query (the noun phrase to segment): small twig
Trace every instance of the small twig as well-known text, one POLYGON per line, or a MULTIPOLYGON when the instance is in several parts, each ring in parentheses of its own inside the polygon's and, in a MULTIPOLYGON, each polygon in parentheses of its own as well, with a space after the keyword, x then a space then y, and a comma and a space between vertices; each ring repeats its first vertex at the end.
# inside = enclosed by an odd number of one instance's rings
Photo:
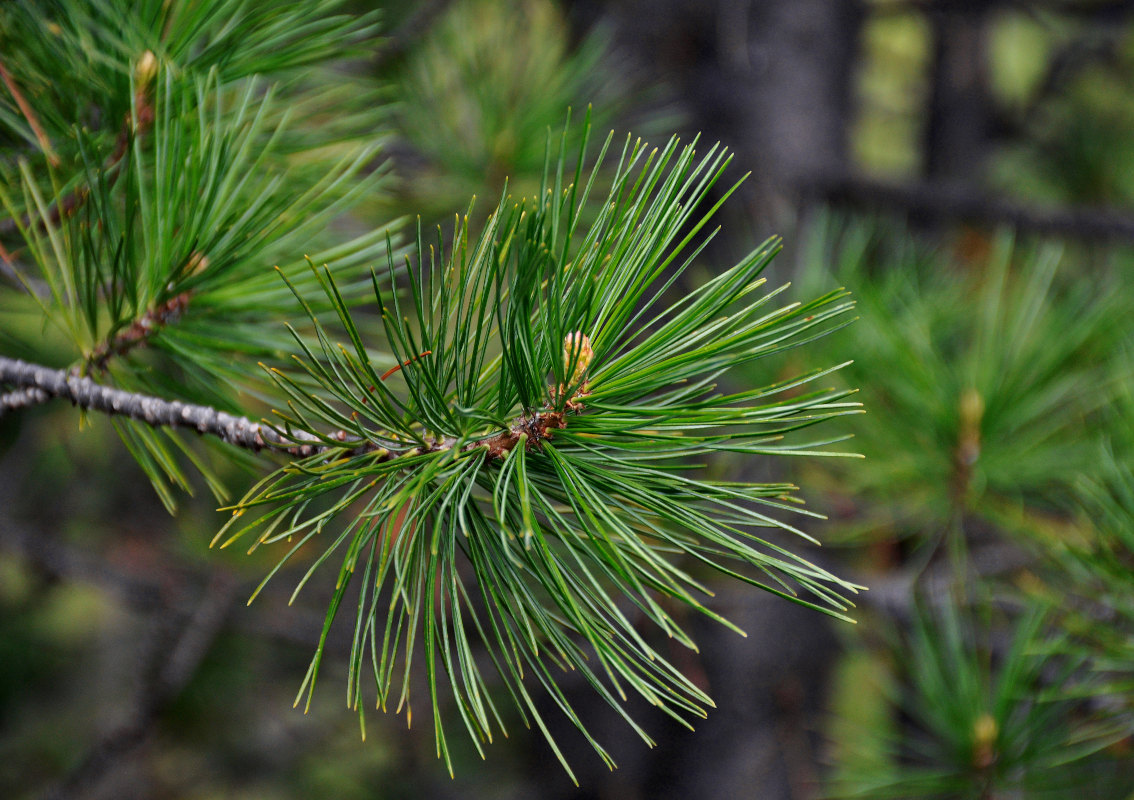
MULTIPOLYGON (((432 350, 426 350, 420 354, 392 367, 378 377, 381 382, 395 373, 419 359, 432 354, 432 350)), ((375 389, 372 387, 371 392, 375 389)))
POLYGON ((53 167, 59 167, 60 160, 54 150, 34 111, 24 97, 11 75, 5 67, 2 61, 0 61, 0 77, 17 104, 21 112, 26 118, 44 153, 53 167))
MULTIPOLYGON (((929 569, 907 567, 882 574, 859 575, 859 582, 870 586, 870 591, 863 596, 865 604, 896 619, 910 620, 915 610, 915 601, 919 595, 936 602, 949 597, 949 590, 957 579, 951 567, 943 564, 929 569)), ((992 543, 973 550, 971 555, 973 574, 984 579, 1008 574, 1031 567, 1036 561, 1035 556, 1011 544, 992 543)))
POLYGON ((146 310, 138 319, 107 342, 103 342, 91 352, 86 361, 86 371, 104 371, 111 357, 123 355, 148 339, 159 329, 177 321, 188 306, 192 292, 186 291, 151 309, 146 310))

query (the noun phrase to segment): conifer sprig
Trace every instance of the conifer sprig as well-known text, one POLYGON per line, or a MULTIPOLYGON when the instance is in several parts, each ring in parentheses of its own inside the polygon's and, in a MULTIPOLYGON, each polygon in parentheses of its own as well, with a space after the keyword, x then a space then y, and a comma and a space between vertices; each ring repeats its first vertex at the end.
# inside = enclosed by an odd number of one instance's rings
MULTIPOLYGON (((378 227, 345 242, 327 237, 328 226, 360 198, 382 190, 383 170, 373 167, 381 141, 382 105, 373 103, 362 116, 357 106, 375 93, 361 90, 353 101, 337 97, 339 114, 321 139, 301 130, 328 112, 303 84, 315 63, 351 54, 374 33, 373 17, 334 15, 342 0, 276 3, 269 11, 244 2, 177 4, 120 0, 28 2, 0 7, 0 50, 10 82, 23 91, 0 93, 0 130, 23 145, 0 159, 0 255, 6 279, 24 289, 0 310, 7 318, 38 313, 45 322, 42 330, 61 341, 52 359, 111 388, 143 395, 169 396, 234 414, 245 413, 236 396, 265 389, 249 381, 257 360, 280 358, 292 345, 281 322, 303 312, 271 267, 276 263, 305 292, 317 288, 301 255, 306 252, 336 268, 348 303, 370 287, 366 267, 387 250, 392 225, 378 227)), ((227 497, 222 484, 178 435, 120 416, 113 422, 169 508, 174 506, 172 487, 191 488, 183 463, 194 462, 218 497, 227 497)), ((50 392, 24 391, 0 398, 0 407, 14 408, 48 400, 50 392)))
POLYGON ((402 368, 385 376, 369 361, 365 338, 328 268, 311 268, 336 315, 329 321, 311 309, 318 350, 296 335, 303 380, 273 367, 269 372, 289 400, 272 425, 281 441, 321 438, 324 449, 267 477, 231 509, 233 517, 215 540, 224 547, 249 537, 253 547, 287 543, 287 551, 268 579, 299 551, 318 550, 295 592, 333 557, 339 564, 333 599, 303 690, 309 705, 331 625, 356 581, 360 592, 349 668, 348 701, 362 716, 372 690, 381 709, 410 710, 410 672, 416 656, 427 674, 439 756, 450 759, 442 710, 450 698, 478 749, 505 725, 481 653, 486 650, 525 724, 538 726, 556 748, 531 693, 534 678, 606 760, 556 682, 559 670, 576 670, 649 742, 649 735, 626 714, 624 702, 634 692, 682 722, 712 702, 656 650, 657 632, 694 648, 675 611, 681 604, 726 622, 706 605, 708 574, 720 572, 840 617, 853 586, 766 538, 769 527, 806 535, 781 518, 798 510, 791 485, 716 481, 693 461, 718 450, 765 454, 827 453, 829 441, 797 442, 784 435, 857 408, 844 391, 800 391, 823 372, 729 395, 717 389, 730 370, 836 328, 852 304, 840 290, 806 304, 773 305, 778 292, 762 293, 759 275, 779 247, 770 240, 732 268, 669 304, 667 295, 710 237, 691 247, 717 207, 701 210, 729 160, 719 147, 702 156, 674 140, 658 151, 628 140, 618 156, 610 191, 593 219, 583 220, 594 178, 578 162, 573 176, 565 173, 566 152, 548 170, 541 196, 521 202, 504 197, 477 238, 458 219, 450 239, 426 244, 421 232, 402 288, 391 292, 376 275, 373 285, 387 344, 402 368))
POLYGON ((559 684, 564 669, 580 674, 646 741, 650 736, 628 715, 627 700, 636 694, 680 721, 703 714, 711 699, 661 655, 665 638, 694 647, 682 624, 685 607, 727 623, 709 604, 712 577, 724 574, 841 617, 855 588, 790 549, 795 486, 722 481, 699 462, 720 451, 765 455, 826 454, 837 439, 802 439, 799 430, 857 409, 844 391, 806 389, 825 369, 756 389, 734 390, 737 369, 843 325, 852 303, 838 290, 805 304, 783 304, 759 276, 779 247, 772 240, 697 289, 677 290, 710 238, 710 218, 732 189, 716 189, 729 160, 722 148, 604 142, 597 160, 616 162, 608 178, 586 169, 586 140, 570 166, 565 132, 533 198, 503 198, 475 235, 466 216, 429 242, 420 227, 404 265, 384 227, 336 245, 327 229, 360 195, 378 188, 382 171, 370 169, 381 112, 307 92, 299 66, 342 55, 371 32, 371 20, 329 16, 340 0, 259 7, 245 2, 170 4, 157 0, 46 1, 0 7, 0 52, 26 106, 0 96, 0 124, 20 150, 0 163, 4 274, 22 283, 11 310, 37 309, 66 352, 53 369, 0 357, 0 411, 61 397, 111 417, 164 500, 172 506, 171 484, 190 487, 180 461, 202 462, 175 430, 187 425, 243 448, 280 450, 293 458, 237 502, 217 542, 288 547, 266 582, 296 555, 308 562, 296 592, 332 560, 339 572, 317 650, 299 696, 310 702, 330 627, 357 589, 347 687, 349 705, 410 711, 411 675, 424 670, 439 755, 450 761, 446 718, 451 707, 479 750, 505 727, 504 701, 558 749, 536 697, 544 692, 608 762, 559 684), (270 423, 249 420, 240 392, 282 398, 270 423), (294 369, 268 368, 266 382, 249 381, 251 362, 277 363, 290 352, 294 369), (331 146, 302 118, 331 117, 331 146))

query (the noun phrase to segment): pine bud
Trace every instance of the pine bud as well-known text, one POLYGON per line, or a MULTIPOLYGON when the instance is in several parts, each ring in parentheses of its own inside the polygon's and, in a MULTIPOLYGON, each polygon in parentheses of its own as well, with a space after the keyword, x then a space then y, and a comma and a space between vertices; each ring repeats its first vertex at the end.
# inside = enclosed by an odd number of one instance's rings
POLYGON ((203 272, 208 268, 210 261, 208 257, 203 253, 199 251, 193 251, 188 260, 185 269, 187 275, 197 275, 203 272))
POLYGON ((141 57, 135 66, 134 72, 135 86, 140 89, 149 85, 153 80, 156 75, 158 68, 158 62, 156 57, 151 50, 146 50, 141 57))
POLYGON ((974 721, 973 730, 973 765, 980 769, 987 769, 996 761, 996 743, 999 733, 998 723, 989 713, 984 713, 974 721))
POLYGON ((574 362, 574 369, 567 383, 568 387, 582 385, 585 379, 588 367, 593 357, 593 352, 589 338, 579 330, 566 336, 564 342, 564 365, 569 369, 574 362))
POLYGON ((979 392, 974 388, 968 388, 961 395, 958 406, 959 426, 959 436, 957 456, 961 464, 967 467, 973 465, 979 457, 981 448, 981 424, 985 408, 984 400, 979 392))

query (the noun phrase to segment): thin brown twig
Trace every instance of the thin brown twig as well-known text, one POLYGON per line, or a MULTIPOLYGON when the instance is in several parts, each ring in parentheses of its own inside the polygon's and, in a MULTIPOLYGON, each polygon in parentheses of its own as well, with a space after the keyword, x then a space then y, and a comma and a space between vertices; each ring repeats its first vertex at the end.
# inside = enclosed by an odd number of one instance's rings
MULTIPOLYGON (((154 118, 154 111, 145 90, 139 90, 135 97, 136 119, 127 113, 119 131, 113 151, 104 163, 102 170, 108 188, 113 186, 121 174, 121 167, 132 139, 147 132, 152 125, 154 118)), ((39 222, 40 227, 54 226, 64 219, 68 218, 84 205, 91 192, 91 186, 82 185, 51 205, 47 213, 39 222)), ((0 220, 0 235, 10 234, 33 225, 33 215, 26 213, 18 220, 14 217, 0 220)))
POLYGON ((161 328, 177 321, 187 308, 191 297, 191 292, 185 291, 146 311, 129 326, 95 348, 88 356, 85 363, 86 373, 105 370, 110 359, 115 356, 121 356, 145 342, 161 328))
POLYGON ((54 150, 34 111, 23 95, 15 81, 1 60, 0 62, 0 78, 5 84, 20 110, 27 120, 44 153, 53 167, 58 167, 61 161, 54 150))
MULTIPOLYGON (((153 308, 147 310, 136 321, 107 341, 100 344, 86 358, 81 369, 77 365, 71 372, 76 375, 105 371, 111 357, 121 356, 145 342, 163 327, 176 321, 186 309, 192 293, 186 291, 153 308)), ((0 393, 0 416, 9 411, 48 403, 54 396, 39 387, 19 387, 9 392, 0 393)))

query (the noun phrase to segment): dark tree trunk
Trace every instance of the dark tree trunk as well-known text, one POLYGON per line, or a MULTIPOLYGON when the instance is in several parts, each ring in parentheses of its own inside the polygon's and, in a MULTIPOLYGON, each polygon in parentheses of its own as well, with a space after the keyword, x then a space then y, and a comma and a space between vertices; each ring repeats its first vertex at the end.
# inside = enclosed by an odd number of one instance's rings
POLYGON ((736 75, 746 94, 736 144, 746 162, 756 166, 756 187, 763 203, 776 212, 795 207, 799 188, 826 174, 840 174, 847 168, 847 134, 853 111, 853 81, 864 9, 859 3, 842 0, 765 0, 751 3, 749 70, 736 75))
POLYGON ((618 45, 651 81, 660 78, 669 85, 687 120, 687 133, 701 133, 707 141, 722 141, 736 153, 738 165, 754 173, 743 190, 748 209, 761 233, 779 229, 792 221, 800 189, 820 175, 846 169, 848 124, 853 114, 853 82, 864 10, 861 0, 722 0, 712 3, 681 0, 625 0, 610 3, 576 0, 568 4, 579 27, 588 27, 601 17, 614 24, 618 45))
POLYGON ((982 183, 990 146, 992 127, 992 110, 989 91, 988 38, 991 2, 955 2, 942 4, 928 15, 934 38, 933 60, 930 73, 931 89, 925 137, 925 176, 929 181, 978 186, 982 183))

